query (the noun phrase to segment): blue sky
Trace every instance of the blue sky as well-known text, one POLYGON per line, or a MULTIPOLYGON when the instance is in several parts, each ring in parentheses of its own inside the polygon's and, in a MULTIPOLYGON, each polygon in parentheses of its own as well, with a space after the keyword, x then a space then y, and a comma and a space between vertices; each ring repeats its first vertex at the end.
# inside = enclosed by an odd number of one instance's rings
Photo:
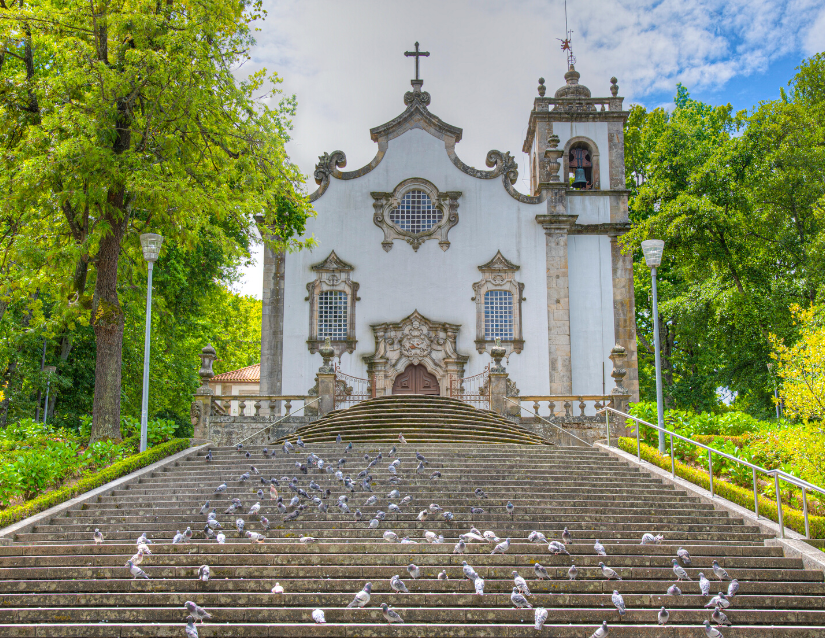
MULTIPOLYGON (((241 73, 265 67, 283 77, 282 91, 297 95, 298 109, 288 153, 308 178, 307 192, 316 189, 311 175, 319 154, 337 149, 345 150, 350 171, 369 163, 376 151, 368 130, 393 118, 404 109, 403 96, 413 75, 413 62, 402 54, 418 40, 432 55, 420 62, 426 89, 432 94, 431 112, 465 131, 456 151, 465 163, 483 168, 487 150, 509 151, 521 161, 519 190, 526 191, 527 164, 521 146, 539 75, 545 77, 550 93, 563 83, 566 61, 556 38, 564 38, 564 0, 414 0, 263 0, 269 17, 258 25, 257 46, 241 73)), ((609 96, 610 77, 616 76, 625 104, 671 107, 677 81, 685 84, 694 98, 716 104, 731 102, 735 110, 751 108, 761 100, 776 99, 802 59, 825 49, 825 0, 568 0, 568 15, 581 81, 598 97, 609 96)), ((249 268, 239 287, 245 293, 260 296, 261 264, 249 268)))

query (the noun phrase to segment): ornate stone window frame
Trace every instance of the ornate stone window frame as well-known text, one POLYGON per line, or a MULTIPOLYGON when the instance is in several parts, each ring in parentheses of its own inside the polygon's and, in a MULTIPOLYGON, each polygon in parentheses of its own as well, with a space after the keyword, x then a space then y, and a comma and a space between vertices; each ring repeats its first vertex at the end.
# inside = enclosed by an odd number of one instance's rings
POLYGON ((569 139, 566 143, 564 148, 563 163, 563 182, 568 184, 570 172, 570 163, 569 159, 570 151, 574 146, 584 146, 588 148, 591 156, 591 173, 592 189, 588 190, 600 190, 599 152, 598 147, 594 141, 587 137, 583 136, 576 136, 569 139))
POLYGON ((307 341, 308 348, 311 353, 315 354, 324 343, 324 338, 318 335, 318 318, 319 306, 318 302, 320 294, 327 291, 338 291, 347 293, 347 338, 343 340, 333 340, 331 343, 338 358, 345 352, 353 353, 357 343, 355 336, 356 302, 361 299, 357 295, 360 285, 351 280, 351 272, 355 269, 352 265, 340 259, 333 250, 325 260, 310 267, 316 274, 315 280, 306 284, 308 295, 305 300, 309 302, 309 337, 307 341))
POLYGON ((374 222, 385 234, 381 245, 387 253, 391 250, 395 239, 405 240, 416 251, 428 239, 437 239, 440 247, 445 251, 451 246, 448 237, 449 230, 458 223, 458 200, 463 193, 454 191, 441 192, 434 184, 423 178, 409 178, 398 184, 392 193, 378 192, 371 192, 374 202, 374 222), (404 195, 411 190, 421 190, 429 196, 434 206, 442 212, 442 219, 428 230, 417 233, 412 233, 397 226, 390 220, 390 213, 399 206, 404 195))
POLYGON ((492 260, 478 267, 483 279, 473 284, 474 296, 470 299, 476 303, 476 338, 475 343, 477 351, 481 354, 490 349, 495 343, 495 339, 486 339, 484 304, 486 292, 496 290, 505 291, 511 293, 513 301, 513 339, 500 341, 509 356, 512 352, 519 353, 523 350, 524 342, 523 337, 521 303, 527 299, 523 295, 524 284, 515 280, 515 274, 521 267, 506 259, 498 250, 492 260))

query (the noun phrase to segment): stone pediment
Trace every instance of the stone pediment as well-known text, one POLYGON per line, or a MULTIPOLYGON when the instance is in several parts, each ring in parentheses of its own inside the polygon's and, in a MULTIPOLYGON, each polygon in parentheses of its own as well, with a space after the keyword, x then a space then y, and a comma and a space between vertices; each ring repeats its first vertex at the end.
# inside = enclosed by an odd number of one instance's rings
POLYGON ((427 107, 430 102, 430 93, 421 90, 422 81, 412 80, 413 91, 409 91, 404 95, 404 100, 407 107, 405 111, 391 121, 370 130, 372 141, 390 140, 413 128, 419 128, 440 139, 452 138, 453 143, 460 142, 463 133, 462 129, 448 124, 430 112, 427 107))
POLYGON ((316 272, 333 271, 350 271, 355 270, 353 266, 339 258, 333 250, 324 261, 311 266, 311 270, 316 272))
POLYGON ((483 272, 498 271, 507 271, 514 272, 520 269, 520 267, 506 259, 499 250, 493 258, 488 262, 482 265, 478 266, 478 269, 483 272))

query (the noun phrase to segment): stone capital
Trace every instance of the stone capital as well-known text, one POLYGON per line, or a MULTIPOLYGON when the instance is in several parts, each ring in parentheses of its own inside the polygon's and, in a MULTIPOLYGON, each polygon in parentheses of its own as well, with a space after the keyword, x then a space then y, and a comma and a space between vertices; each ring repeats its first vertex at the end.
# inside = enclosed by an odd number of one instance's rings
POLYGON ((543 228, 547 235, 568 234, 569 230, 575 225, 578 215, 556 214, 550 214, 548 215, 537 215, 536 220, 543 228))

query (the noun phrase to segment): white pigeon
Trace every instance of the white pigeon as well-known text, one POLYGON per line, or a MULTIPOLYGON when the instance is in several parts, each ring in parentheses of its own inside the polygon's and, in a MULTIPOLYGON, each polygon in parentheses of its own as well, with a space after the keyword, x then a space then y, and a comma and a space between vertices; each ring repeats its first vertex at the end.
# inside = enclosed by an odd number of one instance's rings
POLYGON ((491 553, 492 554, 500 553, 504 554, 509 550, 510 544, 511 539, 509 537, 505 539, 505 541, 500 543, 495 546, 491 553))
POLYGON ((542 628, 548 617, 548 611, 542 607, 535 608, 534 625, 535 631, 541 631, 542 628))
POLYGON ((443 542, 444 537, 440 535, 436 535, 433 531, 425 531, 424 538, 430 543, 436 543, 443 542))
POLYGON ((494 545, 500 542, 500 540, 494 532, 490 531, 484 531, 483 536, 489 543, 494 545))
POLYGON ((446 570, 443 570, 438 574, 437 579, 440 580, 449 580, 446 570))
POLYGON ((483 542, 485 539, 480 535, 476 534, 472 532, 467 533, 463 534, 459 537, 467 543, 474 541, 483 542))
POLYGON ((321 624, 326 623, 325 617, 324 615, 324 611, 320 609, 315 609, 312 613, 312 617, 316 624, 321 624))
POLYGON ((96 545, 97 544, 102 544, 104 541, 104 537, 103 535, 97 527, 94 532, 93 539, 96 545))
POLYGON ((358 592, 353 600, 347 607, 350 608, 363 608, 369 603, 370 599, 370 595, 372 586, 370 582, 367 582, 362 590, 358 592))
POLYGON ((370 529, 374 529, 378 528, 380 523, 379 519, 375 518, 374 518, 370 520, 369 527, 370 529))
POLYGON ((208 582, 210 578, 210 569, 208 565, 202 565, 198 571, 198 578, 203 582, 208 582))
POLYGON ((136 541, 136 545, 147 544, 151 544, 151 540, 147 538, 145 531, 136 541))
POLYGON ((526 596, 530 596, 531 594, 525 579, 519 575, 517 571, 513 571, 512 574, 514 578, 514 584, 520 593, 526 596))
POLYGON ((143 562, 144 554, 142 551, 138 550, 137 553, 134 554, 130 560, 134 565, 138 565, 143 562))
POLYGON ((410 563, 407 568, 408 573, 410 574, 411 578, 416 579, 420 578, 420 569, 414 563, 410 563))
POLYGON ((304 544, 310 544, 318 542, 316 541, 318 540, 314 537, 310 536, 301 536, 298 541, 304 544))
POLYGON ((599 540, 596 540, 596 541, 594 545, 594 549, 599 556, 607 556, 606 552, 605 547, 601 544, 599 540))
POLYGON ((428 510, 421 510, 418 515, 417 518, 419 521, 423 521, 427 519, 429 515, 429 514, 428 510))
POLYGON ((383 533, 383 539, 388 542, 395 543, 399 541, 398 535, 391 531, 388 530, 383 533))
POLYGON ((271 593, 276 594, 283 594, 284 592, 284 588, 277 581, 275 585, 271 590, 271 593))
POLYGON ((249 516, 253 516, 257 515, 260 510, 261 506, 260 502, 256 502, 250 509, 248 513, 249 516))
POLYGON ((477 577, 474 581, 474 585, 475 591, 477 595, 483 595, 484 591, 484 586, 485 582, 481 577, 477 577))
POLYGON ((255 533, 257 532, 248 531, 246 534, 252 543, 263 543, 266 538, 263 534, 255 533))
POLYGON ((225 542, 225 536, 223 532, 219 532, 216 537, 216 540, 218 544, 224 544, 225 542))
POLYGON ((526 599, 523 595, 519 593, 517 587, 513 587, 510 599, 513 605, 517 608, 532 608, 532 606, 526 599))
POLYGON ((649 533, 644 533, 640 544, 644 545, 647 544, 661 544, 663 539, 663 535, 657 535, 655 536, 649 533))

